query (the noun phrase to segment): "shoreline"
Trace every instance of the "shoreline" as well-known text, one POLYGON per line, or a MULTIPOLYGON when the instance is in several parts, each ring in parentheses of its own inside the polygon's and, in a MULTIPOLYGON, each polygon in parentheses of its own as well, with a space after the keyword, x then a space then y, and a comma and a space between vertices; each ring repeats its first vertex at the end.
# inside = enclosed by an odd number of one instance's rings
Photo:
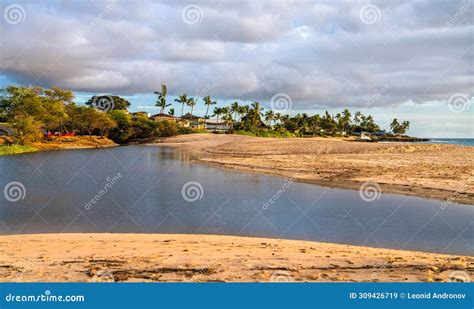
POLYGON ((366 182, 375 182, 381 187, 381 192, 407 195, 439 200, 441 208, 447 203, 453 202, 474 205, 474 190, 469 184, 473 177, 469 173, 470 160, 474 166, 474 148, 466 146, 431 144, 377 143, 359 143, 341 139, 329 138, 280 139, 251 137, 235 135, 193 134, 167 138, 163 142, 150 144, 175 148, 188 154, 197 162, 228 170, 264 174, 287 178, 292 178, 296 181, 325 187, 357 190, 366 182), (304 144, 310 144, 315 152, 301 150, 304 144), (459 179, 461 175, 465 179, 459 179))
POLYGON ((0 281, 23 282, 27 281, 80 282, 124 281, 129 282, 144 281, 197 282, 305 282, 309 281, 332 282, 336 281, 351 282, 371 281, 380 282, 409 282, 462 281, 474 276, 474 257, 377 248, 307 241, 231 236, 180 234, 41 234, 0 236, 0 249, 2 253, 0 260, 0 281))
POLYGON ((8 153, 0 154, 0 156, 13 155, 39 152, 61 150, 87 149, 117 147, 121 145, 115 143, 111 140, 105 137, 100 138, 96 136, 92 138, 82 136, 80 137, 69 137, 62 140, 59 138, 54 138, 53 140, 49 141, 34 142, 24 146, 16 145, 0 145, 0 147, 12 147, 12 149, 16 147, 20 148, 19 151, 8 153), (24 151, 21 150, 22 147, 24 151))

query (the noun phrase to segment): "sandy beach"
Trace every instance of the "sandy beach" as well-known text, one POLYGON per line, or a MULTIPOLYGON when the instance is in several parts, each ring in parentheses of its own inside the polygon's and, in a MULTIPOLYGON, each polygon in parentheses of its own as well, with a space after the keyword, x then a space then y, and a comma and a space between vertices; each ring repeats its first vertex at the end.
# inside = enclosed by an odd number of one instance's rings
POLYGON ((294 178, 298 181, 308 182, 324 186, 357 189, 366 181, 372 181, 379 184, 383 192, 406 194, 474 205, 474 148, 465 146, 430 144, 376 143, 367 143, 335 138, 261 138, 235 135, 213 134, 192 134, 167 138, 161 145, 171 146, 182 150, 200 162, 240 171, 262 173, 294 178))
POLYGON ((474 276, 474 257, 452 256, 417 252, 381 249, 304 241, 284 240, 227 236, 198 235, 152 234, 39 234, 28 235, 0 236, 0 280, 17 282, 26 281, 98 282, 105 281, 171 281, 194 282, 231 281, 255 282, 346 281, 416 282, 421 281, 466 281, 474 276))

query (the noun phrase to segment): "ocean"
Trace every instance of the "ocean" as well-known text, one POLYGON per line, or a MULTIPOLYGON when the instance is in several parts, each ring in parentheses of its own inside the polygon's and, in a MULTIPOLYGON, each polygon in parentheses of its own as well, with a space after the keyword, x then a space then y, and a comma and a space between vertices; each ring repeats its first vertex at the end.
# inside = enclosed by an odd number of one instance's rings
POLYGON ((454 144, 468 146, 474 146, 474 138, 430 138, 430 141, 425 142, 423 143, 440 144, 454 144))

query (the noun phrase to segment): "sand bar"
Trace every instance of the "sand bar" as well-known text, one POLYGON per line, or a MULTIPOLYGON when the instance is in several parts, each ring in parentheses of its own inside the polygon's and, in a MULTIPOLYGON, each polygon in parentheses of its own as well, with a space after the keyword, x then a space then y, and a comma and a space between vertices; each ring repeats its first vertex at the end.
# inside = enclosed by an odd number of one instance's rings
POLYGON ((280 281, 390 281, 403 282, 465 280, 474 277, 474 257, 442 255, 409 251, 393 250, 303 241, 226 236, 200 235, 151 234, 39 234, 29 235, 0 236, 0 281, 81 281, 179 281, 183 282, 236 281, 253 282, 280 281))
POLYGON ((454 145, 386 143, 366 143, 334 138, 261 138, 235 135, 213 134, 189 134, 169 138, 159 145, 171 146, 182 150, 200 162, 240 171, 263 173, 286 177, 292 177, 299 181, 312 183, 324 186, 357 189, 366 181, 373 181, 379 184, 383 192, 406 194, 474 205, 474 147, 454 145))

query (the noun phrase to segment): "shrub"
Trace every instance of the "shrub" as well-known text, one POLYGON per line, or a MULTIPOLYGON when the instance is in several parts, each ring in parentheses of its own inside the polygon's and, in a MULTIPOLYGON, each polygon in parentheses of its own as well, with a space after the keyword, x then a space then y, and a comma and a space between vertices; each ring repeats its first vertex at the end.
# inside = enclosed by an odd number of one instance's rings
POLYGON ((175 123, 167 121, 162 121, 157 123, 157 126, 154 131, 154 135, 157 137, 168 137, 173 136, 178 134, 178 129, 175 123))

